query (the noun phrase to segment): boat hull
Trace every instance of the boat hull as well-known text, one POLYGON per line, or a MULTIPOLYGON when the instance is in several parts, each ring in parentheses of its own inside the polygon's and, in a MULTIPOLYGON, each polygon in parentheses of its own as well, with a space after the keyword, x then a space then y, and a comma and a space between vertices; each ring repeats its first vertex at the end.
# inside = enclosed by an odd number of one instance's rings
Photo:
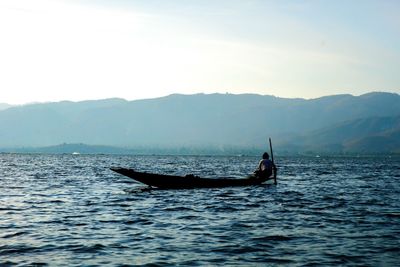
POLYGON ((111 168, 111 170, 118 173, 150 186, 165 189, 178 189, 201 188, 214 188, 229 187, 246 186, 259 185, 266 181, 266 179, 261 179, 253 177, 237 179, 233 178, 202 178, 193 175, 181 176, 169 175, 155 174, 143 172, 138 172, 131 169, 123 168, 111 168))

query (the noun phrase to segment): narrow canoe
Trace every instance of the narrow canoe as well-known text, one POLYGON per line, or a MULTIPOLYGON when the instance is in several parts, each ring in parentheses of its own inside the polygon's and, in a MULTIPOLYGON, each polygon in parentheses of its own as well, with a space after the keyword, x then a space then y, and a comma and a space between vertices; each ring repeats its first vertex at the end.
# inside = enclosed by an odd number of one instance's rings
POLYGON ((253 177, 236 179, 237 178, 201 178, 197 176, 192 175, 180 176, 171 175, 155 174, 143 172, 137 172, 132 169, 122 168, 109 168, 113 171, 123 175, 150 186, 165 189, 178 189, 201 188, 215 188, 226 187, 245 186, 260 185, 268 179, 261 179, 253 177))

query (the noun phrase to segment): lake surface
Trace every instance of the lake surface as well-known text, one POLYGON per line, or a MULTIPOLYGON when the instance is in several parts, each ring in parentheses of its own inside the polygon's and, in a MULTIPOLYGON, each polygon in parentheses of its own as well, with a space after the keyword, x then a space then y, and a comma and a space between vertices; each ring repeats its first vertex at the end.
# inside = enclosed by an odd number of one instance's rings
POLYGON ((25 266, 38 265, 61 266, 133 266, 137 265, 160 266, 169 265, 208 266, 338 266, 400 266, 400 159, 387 157, 373 158, 349 158, 275 157, 279 168, 278 185, 268 185, 239 188, 143 191, 144 186, 109 170, 111 166, 131 167, 141 171, 177 174, 192 174, 209 177, 227 176, 242 177, 252 172, 259 159, 254 157, 135 156, 84 155, 22 155, 0 154, 0 266, 15 265, 25 266))

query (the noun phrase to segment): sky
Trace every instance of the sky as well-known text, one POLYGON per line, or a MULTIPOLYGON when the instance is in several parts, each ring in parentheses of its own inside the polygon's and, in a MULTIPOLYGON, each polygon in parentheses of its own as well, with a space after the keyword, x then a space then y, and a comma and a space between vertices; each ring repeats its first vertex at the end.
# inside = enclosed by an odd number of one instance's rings
POLYGON ((159 97, 175 93, 189 94, 202 93, 253 93, 292 98, 316 98, 321 96, 347 93, 357 95, 373 91, 400 92, 400 1, 395 0, 310 1, 294 0, 290 1, 246 0, 178 0, 108 0, 0 0, 0 103, 16 104, 69 100, 75 101, 116 97, 130 100, 159 97))

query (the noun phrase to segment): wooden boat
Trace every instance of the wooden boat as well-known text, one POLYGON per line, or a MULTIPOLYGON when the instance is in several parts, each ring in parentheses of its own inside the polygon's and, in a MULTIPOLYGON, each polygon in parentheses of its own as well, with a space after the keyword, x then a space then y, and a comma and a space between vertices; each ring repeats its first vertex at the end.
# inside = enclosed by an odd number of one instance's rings
POLYGON ((162 189, 178 189, 201 188, 212 188, 229 187, 246 186, 259 185, 263 183, 268 180, 274 179, 262 179, 251 176, 247 178, 201 178, 197 176, 191 175, 181 176, 169 175, 157 174, 142 172, 138 172, 131 169, 123 168, 111 168, 111 170, 118 173, 150 186, 155 187, 162 189))

